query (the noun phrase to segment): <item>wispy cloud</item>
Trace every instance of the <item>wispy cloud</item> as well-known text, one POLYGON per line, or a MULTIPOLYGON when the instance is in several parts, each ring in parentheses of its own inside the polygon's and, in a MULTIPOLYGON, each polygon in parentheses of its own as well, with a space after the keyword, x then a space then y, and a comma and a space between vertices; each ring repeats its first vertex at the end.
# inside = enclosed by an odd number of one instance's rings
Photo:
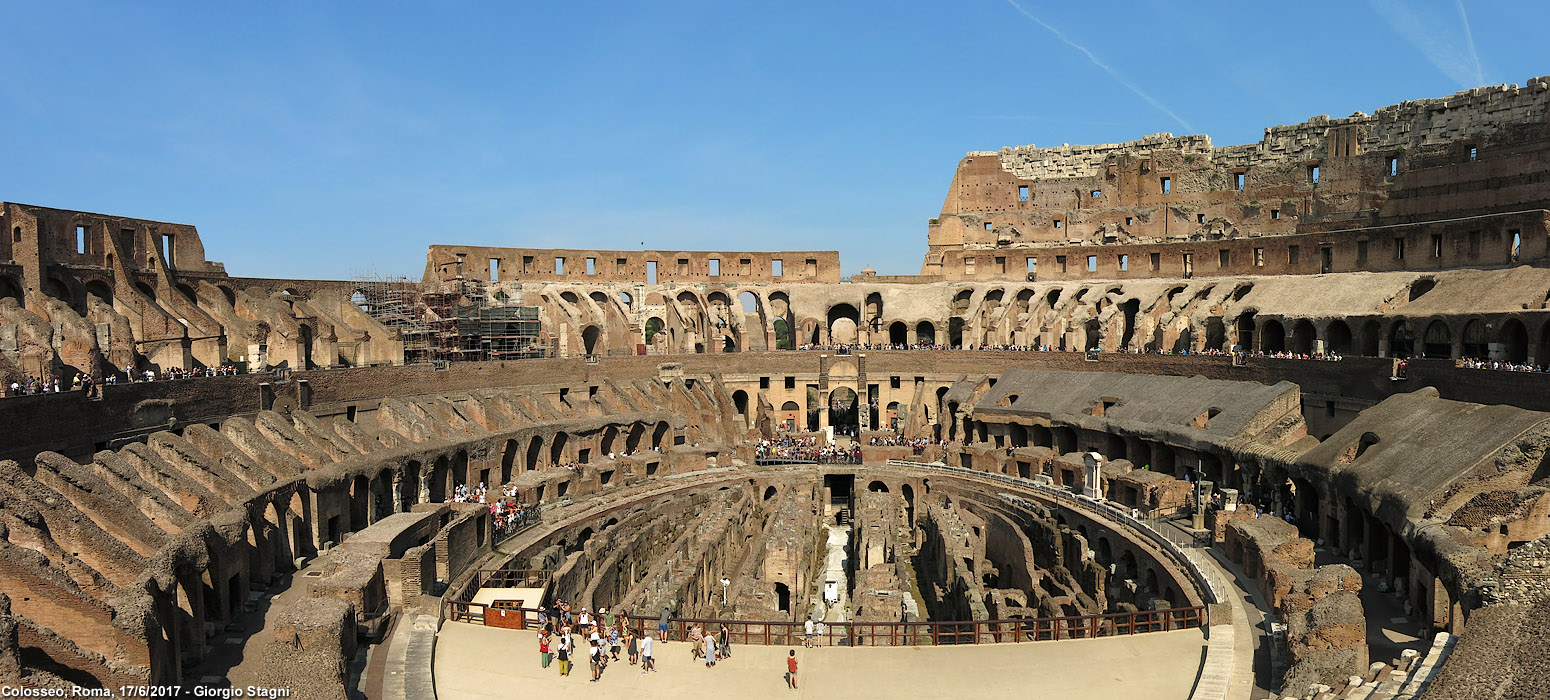
POLYGON ((1102 61, 1090 50, 1068 38, 1063 32, 1029 12, 1014 0, 1007 0, 1008 4, 1020 13, 1056 36, 1060 41, 1082 53, 1095 65, 1107 73, 1115 80, 1152 106, 1174 120, 1188 132, 1193 134, 1197 130, 1177 114, 1143 91, 1113 68, 1102 61))
POLYGON ((1447 16, 1447 12, 1432 8, 1414 7, 1402 0, 1370 0, 1371 5, 1398 34, 1418 50, 1447 77, 1465 88, 1480 86, 1486 83, 1484 71, 1474 44, 1468 18, 1462 0, 1456 0, 1458 15, 1456 20, 1447 16), (1462 38, 1449 28, 1456 24, 1463 30, 1462 38))

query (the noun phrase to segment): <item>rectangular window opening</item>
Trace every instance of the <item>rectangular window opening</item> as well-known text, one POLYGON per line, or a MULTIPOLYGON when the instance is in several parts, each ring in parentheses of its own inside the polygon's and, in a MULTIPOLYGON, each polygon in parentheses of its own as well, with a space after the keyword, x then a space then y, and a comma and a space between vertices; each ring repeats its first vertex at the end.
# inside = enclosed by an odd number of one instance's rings
POLYGON ((86 226, 75 226, 76 238, 76 252, 79 254, 83 254, 87 252, 86 245, 86 226))
POLYGON ((1086 258, 1086 268, 1088 272, 1096 272, 1097 268, 1097 255, 1088 255, 1086 258))
POLYGON ((522 259, 522 272, 525 274, 532 273, 534 264, 534 256, 529 256, 525 255, 522 259))
POLYGON ((1037 258, 1031 256, 1026 258, 1026 271, 1029 273, 1036 273, 1037 258))
POLYGON ((1026 185, 1018 185, 1018 200, 1024 202, 1030 201, 1030 188, 1026 185))
POLYGON ((1468 153, 1468 161, 1473 162, 1477 161, 1478 151, 1477 147, 1471 146, 1468 153))
POLYGON ((983 223, 983 227, 985 231, 990 231, 993 229, 993 225, 991 221, 987 221, 983 223))
POLYGON ((1431 234, 1431 258, 1442 258, 1443 242, 1443 238, 1441 234, 1431 234))
POLYGON ((491 283, 499 282, 499 278, 500 258, 489 258, 489 279, 491 283))
POLYGON ((1255 267, 1264 267, 1264 248, 1260 247, 1253 248, 1254 264, 1255 267))
POLYGON ((1160 253, 1150 253, 1150 269, 1153 271, 1160 271, 1160 253))
POLYGON ((589 257, 585 259, 585 273, 588 275, 596 275, 596 258, 589 257))
POLYGON ((815 277, 817 274, 817 259, 805 259, 805 277, 815 277))
POLYGON ((1006 258, 1003 256, 997 256, 995 259, 995 263, 998 274, 1006 274, 1006 258))
POLYGON ((1240 191, 1245 188, 1245 172, 1238 172, 1234 174, 1234 189, 1240 191))
POLYGON ((555 257, 555 275, 561 275, 565 274, 565 257, 555 257))
POLYGON ((1120 271, 1128 271, 1128 254, 1120 254, 1118 257, 1118 267, 1120 271))
POLYGON ((1206 216, 1203 212, 1197 215, 1197 223, 1202 224, 1206 224, 1206 216))
POLYGON ((1279 220, 1281 216, 1281 211, 1278 209, 1272 209, 1270 212, 1270 218, 1273 220, 1279 220))
POLYGON ((1230 261, 1230 253, 1229 249, 1219 249, 1219 268, 1228 268, 1230 261))
POLYGON ((689 259, 683 258, 679 258, 677 261, 677 273, 681 276, 685 276, 689 274, 689 259))
POLYGON ((1125 226, 1132 226, 1134 221, 1133 217, 1126 216, 1125 219, 1125 226))
POLYGON ((1103 195, 1101 190, 1092 190, 1089 195, 1093 198, 1099 198, 1103 195))
POLYGON ((1062 219, 1054 219, 1053 222, 1053 227, 1056 229, 1061 229, 1063 225, 1062 219))
POLYGON ((164 263, 168 269, 174 269, 175 265, 174 254, 175 256, 174 234, 164 234, 161 236, 162 248, 162 256, 164 263))
POLYGON ((1510 243, 1509 254, 1509 260, 1513 262, 1519 261, 1521 256, 1521 231, 1517 229, 1509 229, 1507 232, 1510 243))
POLYGON ((1162 194, 1171 194, 1171 177, 1163 177, 1160 180, 1162 194))
POLYGON ((772 259, 772 276, 778 277, 783 276, 783 261, 780 259, 772 259))
POLYGON ((709 276, 720 276, 720 259, 709 259, 709 276))
POLYGON ((1065 255, 1056 255, 1056 265, 1060 273, 1064 273, 1067 272, 1067 260, 1065 255))
POLYGON ((615 272, 618 274, 623 274, 627 271, 628 261, 626 258, 617 258, 616 261, 615 272))
POLYGON ((653 260, 647 262, 647 284, 657 284, 658 274, 658 261, 653 260))
POLYGON ((1400 237, 1395 237, 1393 247, 1395 260, 1404 260, 1405 256, 1405 239, 1400 237))
POLYGON ((1315 165, 1316 166, 1309 166, 1308 171, 1309 179, 1310 183, 1315 184, 1319 183, 1320 173, 1320 167, 1315 165))

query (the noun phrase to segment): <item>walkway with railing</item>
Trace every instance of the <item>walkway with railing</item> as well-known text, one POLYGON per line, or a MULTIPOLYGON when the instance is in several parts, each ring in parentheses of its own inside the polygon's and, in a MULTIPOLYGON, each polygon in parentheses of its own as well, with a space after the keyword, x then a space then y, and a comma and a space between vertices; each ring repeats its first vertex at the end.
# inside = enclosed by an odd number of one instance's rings
MULTIPOLYGON (((1107 637, 1198 628, 1207 624, 1205 607, 1193 607, 1061 617, 970 621, 856 622, 827 624, 820 643, 829 646, 930 646, 1026 642, 1107 637)), ((803 643, 805 622, 670 618, 665 641, 688 641, 690 626, 697 625, 710 632, 727 625, 733 645, 794 645, 803 643)), ((479 603, 449 603, 448 620, 522 629, 537 628, 540 617, 538 608, 498 608, 502 613, 498 622, 479 603), (510 613, 516 615, 521 623, 512 626, 508 621, 510 613)), ((624 615, 624 624, 638 635, 657 634, 659 617, 624 615)))

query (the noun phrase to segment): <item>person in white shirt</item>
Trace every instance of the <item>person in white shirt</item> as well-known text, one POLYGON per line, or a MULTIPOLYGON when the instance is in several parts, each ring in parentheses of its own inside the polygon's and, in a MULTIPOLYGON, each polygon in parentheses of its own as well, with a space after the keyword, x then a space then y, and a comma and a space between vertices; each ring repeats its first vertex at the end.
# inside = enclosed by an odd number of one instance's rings
POLYGON ((655 670, 653 650, 653 638, 647 633, 642 640, 641 645, 642 669, 642 673, 646 673, 655 670))
POLYGON ((810 618, 804 622, 804 646, 809 648, 811 647, 814 634, 814 621, 810 618))

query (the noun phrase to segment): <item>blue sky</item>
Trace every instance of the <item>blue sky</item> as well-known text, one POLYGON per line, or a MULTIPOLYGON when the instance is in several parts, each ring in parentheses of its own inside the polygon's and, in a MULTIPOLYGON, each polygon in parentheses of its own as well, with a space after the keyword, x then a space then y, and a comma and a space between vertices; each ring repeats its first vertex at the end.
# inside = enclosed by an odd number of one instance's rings
POLYGON ((6 39, 0 46, 0 200, 195 224, 211 258, 235 275, 337 279, 364 272, 419 276, 429 244, 696 250, 839 249, 847 275, 869 265, 884 273, 918 273, 928 219, 939 212, 956 162, 966 152, 1010 145, 1113 142, 1159 132, 1210 134, 1217 145, 1257 141, 1268 126, 1447 94, 1479 84, 1518 83, 1550 71, 1550 53, 1524 31, 1550 17, 1541 3, 1362 0, 1286 4, 1212 1, 1111 3, 963 0, 954 2, 795 2, 289 3, 6 3, 6 39))

